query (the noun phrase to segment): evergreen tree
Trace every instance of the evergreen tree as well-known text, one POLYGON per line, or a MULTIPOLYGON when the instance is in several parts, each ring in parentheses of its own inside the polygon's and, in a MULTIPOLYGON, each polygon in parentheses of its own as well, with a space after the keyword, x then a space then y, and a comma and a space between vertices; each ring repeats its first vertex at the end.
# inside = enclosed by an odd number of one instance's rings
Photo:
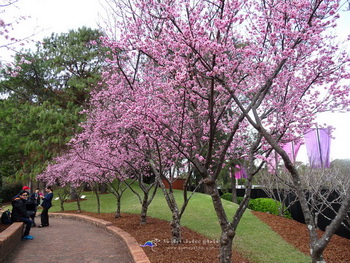
POLYGON ((0 176, 18 175, 22 178, 32 177, 42 171, 48 160, 65 150, 66 144, 78 129, 78 125, 85 117, 78 113, 88 105, 90 93, 100 79, 100 73, 104 64, 106 51, 102 48, 99 40, 102 35, 101 31, 85 28, 81 28, 76 31, 72 30, 62 35, 52 34, 50 38, 45 38, 42 43, 37 45, 37 51, 25 51, 15 57, 15 62, 1 72, 0 93, 4 96, 0 104, 0 157, 0 176))

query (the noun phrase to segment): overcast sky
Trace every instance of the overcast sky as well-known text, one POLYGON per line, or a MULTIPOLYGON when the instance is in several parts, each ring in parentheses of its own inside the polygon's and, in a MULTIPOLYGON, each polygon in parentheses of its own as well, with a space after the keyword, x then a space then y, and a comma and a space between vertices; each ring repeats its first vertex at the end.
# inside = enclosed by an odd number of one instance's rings
MULTIPOLYGON (((14 35, 19 38, 25 36, 36 35, 32 38, 39 41, 46 37, 50 36, 52 32, 59 33, 66 33, 71 29, 76 29, 80 27, 85 26, 93 28, 97 28, 97 24, 99 15, 105 13, 98 0, 19 0, 15 6, 7 7, 4 13, 0 13, 1 17, 7 22, 14 21, 14 19, 23 16, 29 17, 15 26, 14 35)), ((331 144, 331 160, 350 158, 350 113, 328 113, 321 115, 318 119, 319 124, 325 123, 336 128, 333 134, 334 138, 331 144)), ((337 33, 340 39, 346 39, 350 32, 350 12, 342 14, 337 33)), ((306 161, 307 159, 305 147, 302 147, 297 159, 301 161, 306 161)), ((1 49, 0 59, 10 61, 9 52, 4 53, 1 49)), ((25 46, 29 48, 35 44, 25 46)))

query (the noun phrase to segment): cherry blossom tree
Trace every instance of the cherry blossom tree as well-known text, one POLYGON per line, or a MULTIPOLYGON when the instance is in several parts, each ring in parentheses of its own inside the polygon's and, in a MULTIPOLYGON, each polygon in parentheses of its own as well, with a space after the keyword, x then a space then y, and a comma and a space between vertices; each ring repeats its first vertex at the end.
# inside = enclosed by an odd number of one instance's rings
MULTIPOLYGON (((192 195, 188 196, 185 188, 184 201, 180 208, 177 202, 172 189, 172 183, 180 172, 178 169, 181 162, 177 149, 170 143, 165 140, 161 140, 161 132, 157 126, 150 120, 146 120, 138 104, 131 103, 139 100, 134 95, 126 90, 119 92, 113 89, 109 90, 102 89, 93 96, 91 109, 88 114, 89 118, 83 126, 84 131, 73 140, 74 150, 77 154, 84 152, 86 156, 84 159, 102 169, 111 169, 124 174, 128 178, 137 178, 141 189, 143 192, 143 198, 137 194, 142 206, 141 215, 141 224, 146 222, 147 209, 155 194, 156 187, 149 199, 150 188, 160 185, 172 214, 172 235, 171 239, 173 243, 177 243, 181 242, 181 233, 180 220, 192 195), (147 185, 143 183, 143 178, 149 176, 151 172, 156 178, 155 183, 147 185), (167 181, 171 189, 166 189, 163 180, 167 181), (145 119, 149 124, 144 125, 145 119), (87 146, 87 150, 82 149, 87 146)), ((105 81, 115 78, 108 73, 105 81)), ((187 168, 186 174, 191 174, 191 168, 187 168)), ((136 193, 131 186, 130 189, 136 193)))
MULTIPOLYGON (((119 14, 119 34, 116 40, 104 40, 108 47, 124 51, 110 60, 118 69, 107 85, 109 93, 126 92, 131 94, 129 104, 134 104, 133 111, 140 116, 139 123, 160 141, 166 141, 177 148, 178 152, 198 170, 211 195, 222 231, 220 243, 220 262, 231 262, 232 241, 245 204, 230 222, 227 217, 221 202, 216 182, 226 159, 238 158, 236 149, 244 149, 245 155, 254 151, 254 156, 264 161, 270 148, 274 148, 282 157, 293 178, 310 232, 310 247, 313 262, 322 261, 323 247, 318 241, 300 183, 298 172, 280 145, 298 138, 313 124, 317 112, 344 109, 349 103, 348 88, 342 80, 350 78, 347 69, 349 61, 347 53, 339 51, 334 39, 326 30, 335 27, 339 1, 284 1, 184 1, 166 1, 137 0, 133 1, 115 1, 115 14, 119 14), (247 139, 262 136, 257 148, 247 139)), ((346 202, 340 211, 348 209, 346 202)), ((329 236, 322 238, 329 240, 329 236)))
MULTIPOLYGON (((63 204, 66 201, 67 195, 71 195, 72 189, 78 189, 78 193, 76 193, 76 197, 73 199, 76 199, 78 208, 77 210, 81 212, 80 203, 80 193, 84 185, 88 184, 94 188, 96 184, 100 184, 108 180, 108 178, 101 176, 99 176, 101 173, 96 167, 90 164, 85 162, 76 155, 69 152, 67 153, 55 158, 48 166, 45 171, 37 176, 37 180, 43 181, 47 184, 52 185, 59 185, 64 189, 64 193, 60 196, 61 206, 61 210, 64 211, 63 204), (69 187, 69 189, 65 189, 65 187, 69 187)), ((99 214, 100 209, 100 205, 98 196, 97 195, 98 205, 97 210, 99 214)), ((96 196, 98 191, 95 191, 96 196)))

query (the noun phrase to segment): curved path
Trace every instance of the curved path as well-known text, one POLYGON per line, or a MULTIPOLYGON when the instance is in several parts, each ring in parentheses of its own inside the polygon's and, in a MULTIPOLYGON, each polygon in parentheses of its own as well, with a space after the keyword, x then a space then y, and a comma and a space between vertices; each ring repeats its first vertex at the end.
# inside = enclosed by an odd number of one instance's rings
MULTIPOLYGON (((73 262, 96 263, 102 262, 107 263, 125 263, 134 262, 130 253, 124 242, 119 238, 104 230, 88 223, 71 219, 63 218, 56 218, 50 217, 50 226, 42 228, 32 227, 30 234, 34 236, 34 240, 21 241, 15 249, 13 254, 8 258, 7 263, 35 263, 39 262, 54 263, 62 262, 69 263, 73 262)), ((36 221, 40 221, 40 217, 36 221)))

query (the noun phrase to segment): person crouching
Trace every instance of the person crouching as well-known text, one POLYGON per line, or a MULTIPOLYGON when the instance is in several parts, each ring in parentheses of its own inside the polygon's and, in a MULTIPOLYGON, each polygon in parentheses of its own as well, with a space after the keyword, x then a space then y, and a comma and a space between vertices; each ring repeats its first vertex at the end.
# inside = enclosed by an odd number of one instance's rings
POLYGON ((22 240, 30 240, 34 238, 33 236, 29 235, 31 227, 33 222, 32 221, 29 217, 28 212, 26 208, 26 204, 29 193, 25 190, 21 190, 18 195, 12 201, 12 211, 11 218, 12 222, 23 222, 25 225, 25 229, 22 238, 22 240))

